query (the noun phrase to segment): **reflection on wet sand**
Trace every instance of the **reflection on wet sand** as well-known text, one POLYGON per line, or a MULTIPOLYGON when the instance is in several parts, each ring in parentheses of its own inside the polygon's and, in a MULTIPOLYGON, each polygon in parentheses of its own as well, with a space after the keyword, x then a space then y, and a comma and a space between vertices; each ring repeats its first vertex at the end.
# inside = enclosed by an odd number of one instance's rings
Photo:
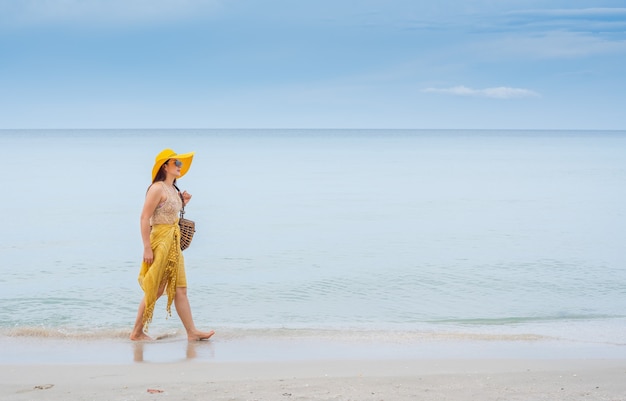
MULTIPOLYGON (((184 349, 185 355, 184 359, 189 360, 195 359, 198 355, 199 350, 203 355, 211 360, 214 356, 213 343, 204 341, 203 342, 197 341, 188 341, 184 349)), ((144 356, 147 350, 159 352, 159 346, 164 344, 157 341, 140 341, 136 342, 133 342, 133 358, 134 362, 144 362, 146 361, 144 356)), ((166 352, 170 353, 171 351, 166 352)))

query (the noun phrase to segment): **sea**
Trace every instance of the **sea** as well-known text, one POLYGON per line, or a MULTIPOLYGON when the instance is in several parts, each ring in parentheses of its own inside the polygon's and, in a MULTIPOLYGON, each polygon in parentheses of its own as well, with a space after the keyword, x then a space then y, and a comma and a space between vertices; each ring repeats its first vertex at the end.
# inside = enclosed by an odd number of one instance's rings
MULTIPOLYGON (((602 356, 626 358, 626 131, 409 130, 183 129, 118 130, 0 130, 4 182, 0 204, 3 228, 0 237, 0 360, 20 358, 12 349, 25 341, 77 343, 92 341, 126 344, 142 295, 137 279, 142 255, 139 218, 156 154, 168 147, 179 153, 196 152, 189 173, 178 181, 179 187, 193 195, 185 217, 195 221, 197 232, 189 249, 184 251, 191 309, 198 328, 216 330, 214 344, 244 343, 252 350, 256 340, 305 339, 344 343, 393 344, 404 352, 412 346, 444 342, 539 344, 543 351, 568 343, 568 349, 602 349, 602 356)), ((163 298, 157 305, 149 333, 170 342, 186 339, 177 313, 167 316, 163 298)))

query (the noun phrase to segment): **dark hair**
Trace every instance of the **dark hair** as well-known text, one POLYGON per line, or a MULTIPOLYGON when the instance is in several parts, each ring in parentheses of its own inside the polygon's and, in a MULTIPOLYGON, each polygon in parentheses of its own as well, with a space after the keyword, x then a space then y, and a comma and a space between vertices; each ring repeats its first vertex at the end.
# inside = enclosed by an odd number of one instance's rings
POLYGON ((171 159, 169 159, 163 163, 159 168, 152 183, 156 183, 158 181, 164 181, 166 177, 166 174, 163 168, 169 161, 171 159))
MULTIPOLYGON (((166 174, 163 168, 163 166, 167 164, 172 159, 169 159, 163 163, 160 167, 156 174, 154 179, 151 185, 159 181, 164 181, 166 178, 166 174)), ((176 179, 174 179, 174 186, 176 183, 176 179)))

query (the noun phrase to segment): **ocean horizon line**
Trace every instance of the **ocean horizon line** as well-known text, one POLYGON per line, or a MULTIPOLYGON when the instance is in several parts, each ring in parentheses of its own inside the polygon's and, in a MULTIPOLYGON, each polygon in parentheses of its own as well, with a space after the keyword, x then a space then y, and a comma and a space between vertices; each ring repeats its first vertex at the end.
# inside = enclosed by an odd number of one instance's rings
POLYGON ((626 132, 626 128, 601 129, 599 128, 491 128, 405 128, 383 127, 369 127, 365 128, 353 127, 321 127, 317 128, 307 127, 243 127, 239 128, 235 127, 173 127, 169 128, 157 127, 84 127, 64 128, 60 127, 48 128, 34 127, 6 128, 0 128, 0 131, 117 131, 121 130, 136 131, 170 131, 174 130, 189 131, 267 131, 496 131, 519 132, 535 131, 548 132, 554 131, 557 132, 565 131, 578 132, 626 132))

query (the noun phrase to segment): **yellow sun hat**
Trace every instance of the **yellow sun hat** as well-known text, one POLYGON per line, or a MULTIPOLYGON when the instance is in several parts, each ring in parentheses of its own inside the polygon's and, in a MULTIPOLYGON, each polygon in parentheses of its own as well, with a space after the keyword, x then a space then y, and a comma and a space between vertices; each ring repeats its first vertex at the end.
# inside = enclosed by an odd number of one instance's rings
POLYGON ((152 180, 153 182, 158 172, 161 167, 167 160, 174 159, 180 160, 184 164, 182 164, 179 178, 183 177, 189 169, 193 159, 195 152, 191 152, 182 154, 177 154, 171 149, 163 149, 156 157, 154 166, 152 170, 152 180))

